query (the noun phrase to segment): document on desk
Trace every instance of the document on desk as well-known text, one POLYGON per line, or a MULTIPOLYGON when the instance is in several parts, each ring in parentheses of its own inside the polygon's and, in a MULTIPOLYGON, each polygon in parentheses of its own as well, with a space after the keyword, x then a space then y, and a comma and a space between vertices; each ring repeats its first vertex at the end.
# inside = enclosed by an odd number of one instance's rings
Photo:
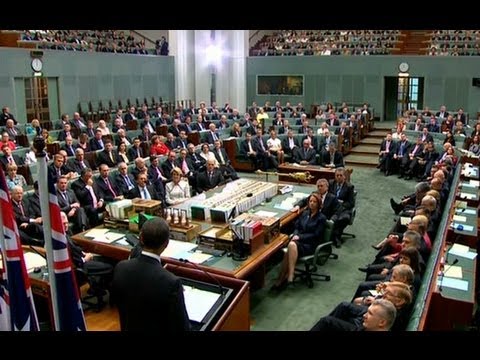
POLYGON ((477 211, 473 209, 467 209, 463 208, 463 209, 458 208, 454 211, 458 214, 469 215, 477 215, 477 211))
POLYGON ((254 214, 258 216, 265 217, 275 217, 279 214, 275 212, 263 211, 265 210, 260 210, 254 213, 254 214))
POLYGON ((24 255, 25 265, 28 273, 32 272, 35 268, 46 266, 46 259, 40 255, 32 252, 24 252, 24 255))
POLYGON ((444 276, 439 282, 439 286, 452 288, 455 289, 464 291, 468 291, 468 288, 469 282, 467 281, 444 276))
POLYGON ((468 219, 464 216, 458 215, 454 215, 453 217, 453 221, 460 222, 466 222, 467 220, 468 219))
POLYGON ((456 255, 464 253, 466 253, 469 251, 469 247, 468 246, 456 243, 454 244, 453 244, 449 251, 449 253, 456 255))
POLYGON ((186 256, 185 258, 189 261, 196 264, 201 264, 213 258, 213 256, 209 254, 203 253, 200 251, 197 251, 193 252, 189 252, 186 256))
POLYGON ((477 188, 480 187, 480 182, 479 180, 475 180, 471 179, 470 181, 470 185, 472 185, 472 186, 477 188))
POLYGON ((90 230, 83 236, 90 238, 101 238, 105 236, 105 234, 109 232, 111 230, 107 229, 98 229, 94 228, 90 230))
POLYGON ((202 290, 192 287, 183 285, 184 293, 185 304, 189 319, 193 321, 200 322, 204 319, 207 314, 219 298, 220 294, 218 293, 202 290))
POLYGON ((466 199, 475 199, 477 196, 477 194, 466 193, 462 192, 461 194, 460 192, 460 197, 466 199))
POLYGON ((162 252, 162 256, 168 257, 176 259, 181 258, 184 253, 191 251, 197 247, 199 245, 192 243, 174 240, 170 239, 167 248, 162 252))
POLYGON ((446 265, 444 270, 444 274, 447 270, 448 272, 448 277, 460 279, 464 278, 463 277, 462 268, 461 266, 457 266, 451 265, 453 266, 446 265))
POLYGON ((401 225, 406 226, 410 223, 412 219, 410 218, 412 217, 402 217, 404 216, 400 217, 400 221, 401 225))

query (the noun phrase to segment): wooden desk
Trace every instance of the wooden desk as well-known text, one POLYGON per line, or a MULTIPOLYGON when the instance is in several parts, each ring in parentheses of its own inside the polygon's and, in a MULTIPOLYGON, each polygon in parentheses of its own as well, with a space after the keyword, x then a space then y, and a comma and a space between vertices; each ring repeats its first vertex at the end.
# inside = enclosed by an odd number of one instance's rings
MULTIPOLYGON (((208 330, 215 331, 250 331, 249 292, 249 284, 245 281, 219 275, 212 274, 212 276, 224 287, 233 289, 233 299, 227 303, 217 316, 213 320, 213 322, 208 330)), ((216 284, 211 277, 201 271, 183 266, 178 266, 171 264, 167 264, 165 268, 177 276, 185 278, 212 284, 216 284)))
MULTIPOLYGON (((284 234, 279 234, 268 244, 264 244, 261 246, 243 262, 235 261, 226 255, 219 257, 214 257, 205 263, 198 266, 203 270, 220 275, 242 279, 246 279, 252 281, 253 287, 258 288, 263 287, 265 279, 266 266, 266 261, 278 250, 288 242, 288 236, 284 234)), ((86 251, 102 255, 117 260, 122 260, 127 259, 131 251, 131 247, 113 243, 106 243, 98 242, 84 236, 86 231, 72 236, 72 239, 86 251)), ((184 263, 172 258, 161 256, 163 263, 181 266, 185 266, 184 263)), ((115 232, 123 232, 119 229, 114 229, 115 232)), ((103 229, 103 226, 98 227, 103 229)))
MULTIPOLYGON (((462 280, 468 281, 468 291, 459 290, 439 285, 441 278, 438 274, 441 270, 442 264, 438 262, 434 273, 432 298, 431 298, 426 319, 425 330, 453 330, 459 327, 468 326, 471 322, 475 303, 476 259, 471 260, 458 256, 450 254, 447 256, 445 249, 443 255, 445 259, 448 258, 449 265, 458 259, 458 263, 456 265, 462 267, 462 280)), ((443 269, 444 276, 448 278, 448 270, 449 266, 447 263, 443 269)), ((475 252, 475 248, 469 250, 475 252)))
MULTIPOLYGON (((298 183, 292 178, 287 174, 299 172, 304 172, 308 171, 313 178, 307 183, 311 184, 316 184, 317 180, 321 178, 324 178, 328 180, 335 178, 335 169, 327 168, 316 165, 303 165, 297 166, 289 163, 285 163, 278 166, 278 175, 279 181, 298 183)), ((346 181, 350 183, 350 176, 354 169, 346 169, 345 173, 346 175, 346 181)))

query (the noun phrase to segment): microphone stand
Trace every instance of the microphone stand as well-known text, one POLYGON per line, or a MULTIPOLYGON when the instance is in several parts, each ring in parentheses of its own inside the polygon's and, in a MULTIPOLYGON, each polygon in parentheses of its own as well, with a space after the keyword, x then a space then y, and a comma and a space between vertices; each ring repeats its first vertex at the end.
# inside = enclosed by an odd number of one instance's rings
POLYGON ((458 263, 459 259, 457 257, 450 266, 449 264, 448 270, 446 267, 445 271, 442 271, 441 274, 441 281, 439 287, 439 292, 441 293, 443 290, 443 282, 445 275, 452 267, 458 263))
POLYGON ((220 291, 220 295, 223 297, 225 294, 224 288, 223 287, 218 279, 216 278, 211 274, 205 270, 203 269, 193 262, 192 262, 187 259, 179 258, 181 259, 177 259, 182 262, 190 265, 195 268, 195 269, 200 271, 205 274, 206 274, 209 279, 213 280, 218 287, 220 291))

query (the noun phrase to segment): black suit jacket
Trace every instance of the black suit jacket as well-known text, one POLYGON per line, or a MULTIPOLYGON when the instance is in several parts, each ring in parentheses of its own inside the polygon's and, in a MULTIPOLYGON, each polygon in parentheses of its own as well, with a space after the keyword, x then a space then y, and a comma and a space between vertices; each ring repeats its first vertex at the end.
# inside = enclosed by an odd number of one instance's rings
MULTIPOLYGON (((334 156, 333 162, 335 166, 335 168, 340 167, 344 167, 344 162, 342 153, 338 151, 335 151, 334 156)), ((322 159, 321 166, 326 166, 326 165, 331 163, 331 156, 330 152, 326 151, 322 151, 322 159)))
POLYGON ((215 156, 215 157, 220 165, 230 165, 231 162, 225 149, 223 148, 219 148, 221 149, 214 149, 213 152, 215 156), (221 152, 225 163, 223 164, 222 164, 219 152, 221 152))
MULTIPOLYGON (((163 204, 164 202, 164 196, 163 198, 161 194, 158 194, 154 186, 152 185, 147 185, 147 191, 149 192, 151 199, 156 200, 161 200, 163 204)), ((137 198, 141 198, 140 190, 139 189, 138 185, 134 185, 136 186, 128 192, 126 196, 126 198, 131 199, 137 198)))
POLYGON ((22 212, 20 208, 15 201, 12 201, 12 204, 16 222, 17 222, 17 226, 20 226, 20 224, 25 223, 29 223, 31 217, 29 212, 28 205, 24 200, 21 201, 24 212, 24 214, 22 214, 22 212))
POLYGON ((207 171, 202 172, 197 174, 197 192, 200 193, 204 191, 207 191, 214 188, 219 185, 222 185, 225 181, 223 176, 220 170, 218 169, 214 169, 212 178, 210 181, 207 171))
MULTIPOLYGON (((100 176, 94 180, 94 181, 99 197, 104 199, 105 201, 110 202, 114 201, 114 197, 115 198, 113 194, 110 190, 105 182, 105 180, 100 176)), ((119 191, 114 182, 109 176, 108 178, 110 185, 115 193, 116 197, 120 195, 119 191)))
POLYGON ((79 202, 75 194, 72 190, 68 189, 66 191, 66 195, 68 199, 68 201, 64 198, 62 194, 57 190, 57 192, 58 204, 61 210, 67 214, 70 212, 71 208, 71 204, 74 203, 79 202))
MULTIPOLYGON (((120 195, 124 195, 125 196, 127 195, 129 191, 127 183, 124 178, 120 173, 117 173, 114 179, 115 183, 120 195)), ((132 185, 135 186, 136 184, 134 178, 131 174, 127 174, 128 178, 129 178, 132 185)))
MULTIPOLYGON (((77 159, 72 159, 74 160, 70 162, 70 166, 72 170, 78 174, 80 174, 83 168, 80 163, 77 159)), ((88 160, 84 158, 83 162, 86 167, 92 169, 91 165, 88 161, 88 160)))
MULTIPOLYGON (((12 156, 17 166, 24 165, 24 161, 18 155, 14 154, 10 155, 12 156)), ((0 157, 0 161, 2 164, 4 170, 6 171, 6 167, 9 163, 5 155, 4 155, 0 157)))
POLYGON ((70 147, 65 144, 61 147, 61 150, 65 150, 67 152, 67 156, 74 156, 75 154, 75 147, 76 146, 72 145, 70 147))
MULTIPOLYGON (((104 150, 103 149, 103 148, 99 142, 98 142, 96 138, 91 138, 89 142, 90 151, 104 150)), ((103 144, 104 146, 104 143, 103 144)))
POLYGON ((351 213, 354 206, 354 185, 344 182, 341 188, 338 196, 336 196, 337 190, 338 188, 337 184, 333 178, 329 182, 329 192, 333 194, 338 200, 342 200, 341 206, 341 210, 347 212, 351 213))
MULTIPOLYGON (((340 205, 338 201, 334 195, 329 192, 328 192, 325 197, 324 202, 323 202, 321 211, 323 215, 324 214, 327 219, 331 219, 331 217, 335 214, 336 214, 339 209, 340 205)), ((307 197, 303 199, 298 203, 298 207, 302 208, 308 205, 308 201, 309 197, 307 197)))
POLYGON ((178 332, 191 329, 184 302, 183 289, 180 279, 162 267, 158 260, 145 255, 140 255, 139 257, 122 261, 115 266, 112 288, 112 300, 118 306, 120 318, 121 329, 125 331, 158 332, 178 332))
POLYGON ((38 195, 34 193, 29 197, 28 202, 28 214, 34 218, 41 217, 42 215, 41 213, 40 200, 38 195))
POLYGON ((118 158, 118 154, 112 149, 112 151, 113 163, 112 161, 106 150, 104 150, 98 153, 97 154, 96 162, 98 167, 102 164, 106 164, 109 168, 113 168, 117 166, 118 163, 122 161, 122 160, 118 158))
MULTIPOLYGON (((130 161, 134 161, 137 157, 137 148, 136 148, 133 146, 128 149, 127 155, 130 160, 130 161)), ((140 153, 140 157, 144 157, 143 149, 140 146, 138 149, 140 153)))
MULTIPOLYGON (((71 184, 71 188, 74 192, 82 207, 88 212, 95 210, 93 207, 93 199, 91 195, 89 190, 86 188, 86 184, 81 177, 80 177, 71 184)), ((98 202, 101 198, 99 196, 95 186, 93 186, 94 192, 96 197, 98 202)))

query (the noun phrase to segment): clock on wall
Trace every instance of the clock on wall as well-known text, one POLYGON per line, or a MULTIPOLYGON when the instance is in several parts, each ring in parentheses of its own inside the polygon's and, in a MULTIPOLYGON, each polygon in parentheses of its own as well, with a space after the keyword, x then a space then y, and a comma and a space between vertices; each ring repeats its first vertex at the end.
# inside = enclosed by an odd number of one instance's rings
POLYGON ((31 65, 32 69, 36 72, 41 72, 43 68, 43 64, 42 60, 38 58, 34 58, 33 60, 32 58, 31 65))
POLYGON ((409 64, 407 62, 403 62, 399 64, 399 68, 400 72, 408 72, 409 68, 409 64))

